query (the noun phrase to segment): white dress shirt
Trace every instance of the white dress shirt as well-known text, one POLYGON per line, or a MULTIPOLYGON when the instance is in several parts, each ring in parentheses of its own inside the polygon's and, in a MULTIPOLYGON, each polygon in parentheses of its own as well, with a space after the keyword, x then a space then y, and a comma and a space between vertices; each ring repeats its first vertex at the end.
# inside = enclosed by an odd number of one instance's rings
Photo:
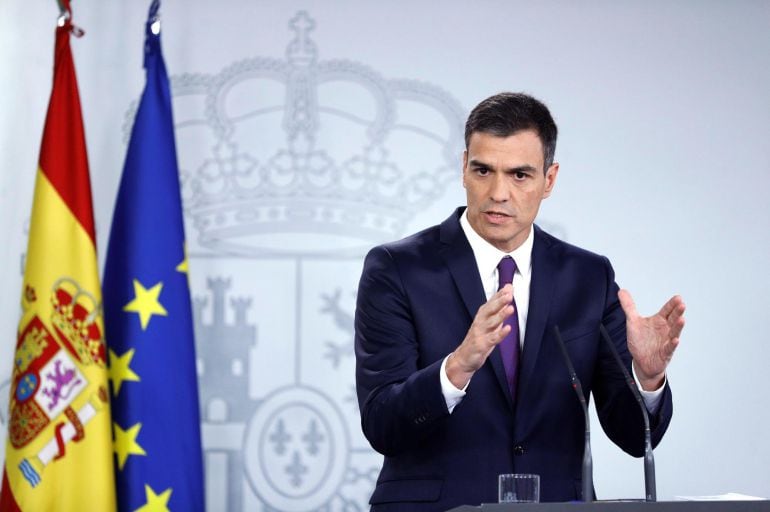
MULTIPOLYGON (((530 231, 525 241, 516 249, 509 254, 501 251, 482 238, 472 227, 468 221, 466 208, 460 219, 461 227, 472 249, 487 301, 498 291, 499 281, 497 266, 502 258, 510 255, 516 263, 516 269, 513 279, 513 293, 518 316, 519 332, 519 341, 522 346, 524 342, 528 315, 532 265, 531 261, 534 238, 534 229, 530 226, 530 231)), ((454 386, 449 379, 446 372, 447 357, 443 360, 440 374, 441 388, 450 414, 465 395, 469 382, 461 389, 454 386)), ((656 391, 646 391, 639 388, 649 412, 653 414, 657 411, 663 390, 666 384, 665 379, 663 385, 656 391)), ((638 386, 638 380, 634 371, 634 378, 638 386)))

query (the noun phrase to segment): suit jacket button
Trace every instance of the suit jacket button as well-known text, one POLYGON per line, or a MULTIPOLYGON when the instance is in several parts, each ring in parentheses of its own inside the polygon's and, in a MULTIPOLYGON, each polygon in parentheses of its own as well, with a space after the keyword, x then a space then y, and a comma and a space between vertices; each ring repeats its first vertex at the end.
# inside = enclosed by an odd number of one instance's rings
POLYGON ((519 456, 524 454, 526 452, 525 451, 522 445, 517 445, 519 444, 515 445, 513 449, 514 455, 515 455, 519 456))

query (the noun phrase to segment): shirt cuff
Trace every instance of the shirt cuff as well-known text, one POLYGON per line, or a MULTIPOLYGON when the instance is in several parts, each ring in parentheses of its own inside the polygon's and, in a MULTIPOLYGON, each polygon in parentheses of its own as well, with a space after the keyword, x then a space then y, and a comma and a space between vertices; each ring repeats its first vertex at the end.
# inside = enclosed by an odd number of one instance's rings
POLYGON ((459 389, 450 381, 446 371, 446 366, 449 356, 446 356, 443 361, 440 370, 440 381, 442 393, 444 397, 448 411, 451 414, 453 410, 466 394, 466 390, 470 381, 461 389, 459 389))
POLYGON ((632 366, 632 374, 647 409, 650 414, 654 415, 658 413, 663 392, 667 383, 667 378, 664 374, 664 380, 661 386, 657 390, 651 391, 643 390, 640 384, 633 365, 632 366))

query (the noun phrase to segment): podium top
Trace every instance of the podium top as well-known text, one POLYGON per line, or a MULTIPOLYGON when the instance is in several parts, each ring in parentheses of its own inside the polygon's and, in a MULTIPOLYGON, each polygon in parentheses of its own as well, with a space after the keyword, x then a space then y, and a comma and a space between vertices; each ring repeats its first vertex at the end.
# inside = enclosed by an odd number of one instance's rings
POLYGON ((557 503, 517 503, 483 504, 479 506, 472 506, 466 505, 454 508, 449 512, 770 512, 770 501, 763 500, 761 501, 672 501, 668 502, 620 501, 600 501, 587 503, 579 502, 557 503))

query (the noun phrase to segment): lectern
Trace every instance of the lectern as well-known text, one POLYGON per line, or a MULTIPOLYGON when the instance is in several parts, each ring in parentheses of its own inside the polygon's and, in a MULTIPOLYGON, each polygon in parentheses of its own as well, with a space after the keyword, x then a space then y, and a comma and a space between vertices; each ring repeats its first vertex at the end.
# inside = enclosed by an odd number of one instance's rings
POLYGON ((479 506, 462 506, 454 508, 449 512, 770 512, 770 501, 731 501, 709 502, 683 501, 664 502, 596 501, 597 502, 543 503, 519 503, 483 504, 479 506))

